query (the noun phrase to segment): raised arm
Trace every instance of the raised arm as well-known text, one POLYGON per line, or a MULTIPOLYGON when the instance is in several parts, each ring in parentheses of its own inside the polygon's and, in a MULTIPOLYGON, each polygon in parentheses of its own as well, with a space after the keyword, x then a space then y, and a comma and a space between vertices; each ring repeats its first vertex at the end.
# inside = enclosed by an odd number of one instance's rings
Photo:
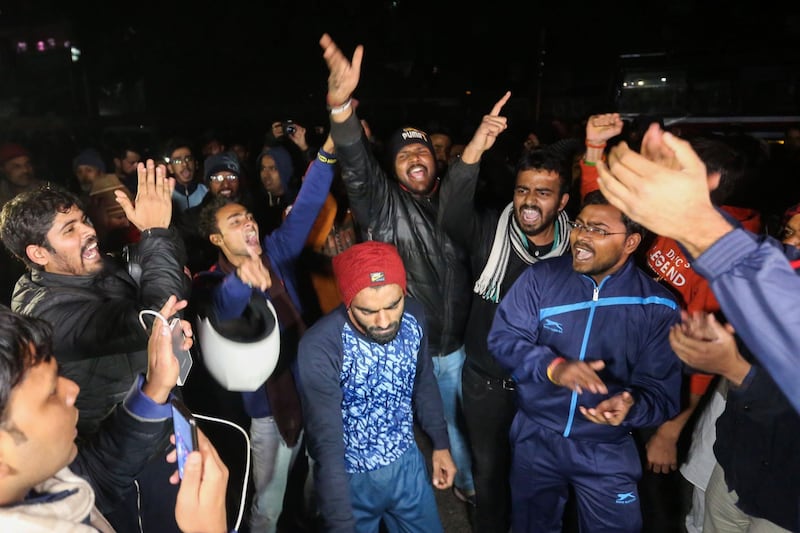
POLYGON ((351 99, 360 79, 360 72, 364 49, 362 45, 357 45, 351 61, 347 58, 328 34, 324 33, 318 42, 323 50, 323 57, 329 69, 327 103, 331 113, 331 119, 335 122, 344 122, 353 112, 351 99))

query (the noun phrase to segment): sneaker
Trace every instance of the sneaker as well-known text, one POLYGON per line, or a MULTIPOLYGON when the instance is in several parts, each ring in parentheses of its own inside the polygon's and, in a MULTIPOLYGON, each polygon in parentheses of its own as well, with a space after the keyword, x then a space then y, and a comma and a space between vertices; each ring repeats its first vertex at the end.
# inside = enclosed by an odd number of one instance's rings
POLYGON ((475 491, 466 492, 454 486, 452 491, 457 499, 472 506, 476 506, 476 498, 475 491))

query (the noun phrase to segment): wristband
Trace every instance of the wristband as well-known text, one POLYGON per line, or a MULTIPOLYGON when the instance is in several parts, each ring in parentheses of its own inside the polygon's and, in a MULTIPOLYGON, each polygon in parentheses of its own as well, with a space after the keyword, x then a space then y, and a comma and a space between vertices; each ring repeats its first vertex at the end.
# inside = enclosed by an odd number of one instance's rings
POLYGON ((335 155, 329 154, 320 149, 317 155, 318 160, 323 163, 332 165, 337 163, 337 159, 335 155))
POLYGON ((557 357, 548 365, 546 372, 547 376, 551 383, 558 385, 555 381, 553 377, 553 372, 556 367, 562 363, 563 363, 567 360, 563 357, 557 357))
POLYGON ((604 142, 601 144, 593 144, 586 140, 585 145, 589 148, 602 149, 606 147, 606 143, 604 142))
POLYGON ((592 167, 596 166, 596 162, 592 161, 587 161, 585 158, 582 163, 588 166, 592 166, 592 167))
POLYGON ((348 98, 348 100, 342 104, 338 106, 329 106, 328 109, 331 114, 338 114, 342 113, 351 107, 352 102, 352 98, 348 98))

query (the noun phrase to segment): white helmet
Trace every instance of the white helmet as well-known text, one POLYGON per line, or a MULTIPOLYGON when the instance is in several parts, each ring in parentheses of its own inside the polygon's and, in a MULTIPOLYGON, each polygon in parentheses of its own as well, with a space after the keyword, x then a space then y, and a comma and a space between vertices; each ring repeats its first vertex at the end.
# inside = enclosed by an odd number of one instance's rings
POLYGON ((246 318, 223 321, 219 321, 212 317, 198 316, 198 338, 203 360, 208 371, 221 386, 230 391, 254 391, 264 384, 273 372, 278 362, 280 351, 280 330, 275 310, 271 302, 259 295, 250 299, 246 318))

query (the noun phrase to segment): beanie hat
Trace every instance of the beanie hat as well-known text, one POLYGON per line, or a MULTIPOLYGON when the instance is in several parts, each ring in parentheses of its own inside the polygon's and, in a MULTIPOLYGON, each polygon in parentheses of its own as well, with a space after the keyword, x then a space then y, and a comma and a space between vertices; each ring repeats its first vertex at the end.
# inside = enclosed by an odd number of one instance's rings
POLYGON ((368 241, 354 245, 333 257, 332 262, 333 271, 345 306, 349 307, 354 297, 362 290, 368 287, 375 287, 392 284, 398 284, 406 293, 406 273, 403 262, 395 246, 391 244, 375 241, 368 241))
POLYGON ((0 165, 4 164, 12 159, 23 156, 30 156, 30 155, 27 149, 18 143, 4 143, 0 148, 0 165))
POLYGON ((432 143, 428 134, 422 130, 412 127, 405 127, 396 131, 390 138, 388 144, 388 154, 390 157, 390 161, 393 165, 398 152, 404 147, 413 144, 421 144, 427 147, 433 156, 435 153, 432 143))
POLYGON ((88 148, 79 153, 73 160, 72 165, 73 172, 76 172, 78 166, 85 165, 92 166, 98 169, 102 173, 106 173, 106 167, 101 155, 96 149, 88 148))
POLYGON ((228 171, 234 174, 238 177, 240 176, 240 166, 238 158, 234 152, 228 151, 207 157, 204 163, 204 181, 208 183, 209 177, 221 171, 228 171))

